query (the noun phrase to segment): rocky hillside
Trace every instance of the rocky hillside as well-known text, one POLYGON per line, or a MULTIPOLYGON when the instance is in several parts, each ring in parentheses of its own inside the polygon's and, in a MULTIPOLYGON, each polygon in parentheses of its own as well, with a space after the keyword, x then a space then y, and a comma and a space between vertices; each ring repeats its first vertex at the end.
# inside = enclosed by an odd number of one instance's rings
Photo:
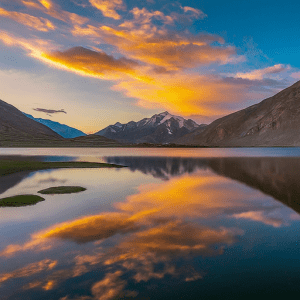
POLYGON ((13 106, 1 100, 0 101, 0 146, 4 146, 21 142, 19 143, 30 141, 37 141, 35 142, 46 140, 61 140, 62 137, 46 126, 28 118, 23 113, 13 106))
POLYGON ((241 147, 264 146, 300 146, 300 81, 280 92, 274 96, 264 100, 262 102, 216 120, 203 129, 197 130, 190 134, 176 140, 177 144, 186 144, 204 146, 233 147, 236 146, 241 147))

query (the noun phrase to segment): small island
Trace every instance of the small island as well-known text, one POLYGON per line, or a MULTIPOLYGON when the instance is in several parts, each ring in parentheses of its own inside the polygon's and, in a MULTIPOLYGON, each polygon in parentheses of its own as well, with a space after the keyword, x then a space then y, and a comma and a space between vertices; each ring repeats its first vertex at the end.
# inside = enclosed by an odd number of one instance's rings
POLYGON ((16 195, 18 196, 14 196, 0 199, 0 207, 19 207, 33 205, 37 204, 37 203, 45 200, 45 199, 39 196, 35 195, 16 195))
POLYGON ((52 187, 42 190, 38 191, 38 193, 43 194, 55 195, 56 194, 68 194, 81 192, 86 190, 87 189, 82 187, 76 186, 60 186, 56 187, 52 187))

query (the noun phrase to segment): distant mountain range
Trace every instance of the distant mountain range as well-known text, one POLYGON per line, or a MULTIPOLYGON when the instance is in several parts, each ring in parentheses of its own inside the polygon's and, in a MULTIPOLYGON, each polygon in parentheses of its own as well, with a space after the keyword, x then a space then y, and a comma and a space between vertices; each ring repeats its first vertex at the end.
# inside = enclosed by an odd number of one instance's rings
POLYGON ((0 100, 0 147, 24 147, 28 146, 67 147, 118 147, 125 144, 136 144, 140 143, 190 145, 209 147, 219 147, 300 146, 300 81, 290 87, 259 103, 216 120, 208 125, 199 125, 192 120, 172 115, 167 112, 160 113, 149 118, 145 118, 137 122, 132 121, 124 124, 118 122, 103 129, 92 135, 87 135, 76 129, 53 121, 42 119, 36 119, 29 115, 25 115, 12 105, 0 100))
POLYGON ((203 129, 199 129, 176 140, 177 144, 196 145, 214 147, 247 147, 270 146, 300 146, 300 80, 298 82, 280 92, 274 96, 266 99, 259 103, 216 120, 203 129))
POLYGON ((47 119, 38 118, 34 118, 32 115, 24 113, 24 115, 31 119, 44 125, 48 127, 61 136, 65 138, 74 138, 82 136, 86 136, 86 134, 79 130, 69 126, 47 119))
POLYGON ((164 144, 172 142, 181 137, 195 130, 196 129, 203 128, 207 125, 199 125, 191 119, 187 120, 179 116, 170 115, 167 111, 162 113, 153 115, 151 118, 145 118, 137 122, 132 121, 125 124, 122 124, 118 122, 103 129, 94 134, 107 137, 121 142, 130 143, 143 143, 164 144))
POLYGON ((0 147, 111 147, 120 146, 119 142, 100 136, 92 135, 76 137, 77 138, 64 138, 60 135, 48 127, 30 118, 13 106, 1 100, 0 101, 0 147))

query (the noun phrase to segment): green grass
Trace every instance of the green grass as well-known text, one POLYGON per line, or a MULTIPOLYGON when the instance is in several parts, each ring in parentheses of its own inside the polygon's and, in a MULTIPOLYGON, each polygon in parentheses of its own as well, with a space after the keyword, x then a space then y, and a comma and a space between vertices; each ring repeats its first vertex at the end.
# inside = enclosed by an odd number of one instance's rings
POLYGON ((50 195, 59 194, 68 194, 81 192, 86 190, 87 189, 82 187, 76 186, 60 186, 58 187, 52 187, 42 190, 38 191, 38 193, 43 194, 52 194, 50 195))
POLYGON ((103 163, 81 162, 48 162, 30 161, 20 160, 0 159, 0 176, 2 176, 18 172, 25 171, 35 171, 49 169, 73 168, 122 168, 123 166, 116 165, 112 164, 103 163))
POLYGON ((16 196, 10 197, 0 199, 0 207, 19 207, 33 205, 37 204, 37 203, 45 200, 45 199, 39 196, 35 195, 20 195, 16 196))

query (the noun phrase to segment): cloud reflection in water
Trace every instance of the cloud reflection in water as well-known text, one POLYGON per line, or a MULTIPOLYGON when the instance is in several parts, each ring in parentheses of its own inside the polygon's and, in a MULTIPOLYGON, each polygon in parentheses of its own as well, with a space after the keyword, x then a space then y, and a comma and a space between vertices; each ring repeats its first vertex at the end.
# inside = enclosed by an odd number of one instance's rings
MULTIPOLYGON (((1 257, 13 257, 23 252, 32 251, 52 255, 60 251, 69 243, 76 245, 76 251, 65 252, 67 262, 60 259, 51 272, 47 275, 24 285, 24 289, 39 288, 50 291, 70 278, 82 278, 90 272, 102 272, 94 278, 97 282, 89 285, 91 295, 74 299, 93 299, 110 300, 120 295, 135 296, 136 292, 128 289, 129 283, 148 282, 152 279, 164 279, 167 275, 187 282, 200 279, 205 275, 201 268, 192 269, 179 267, 178 260, 184 260, 187 264, 196 257, 208 257, 222 255, 224 249, 235 243, 244 232, 234 220, 240 221, 244 219, 276 228, 288 225, 287 218, 281 211, 282 206, 255 190, 207 170, 210 162, 205 165, 202 160, 201 166, 188 174, 178 175, 160 183, 140 186, 137 194, 128 196, 124 202, 115 203, 115 212, 108 212, 82 217, 69 221, 56 224, 46 229, 33 233, 30 240, 22 244, 9 245, 0 253, 1 257)), ((71 295, 62 299, 73 299, 71 295)))

